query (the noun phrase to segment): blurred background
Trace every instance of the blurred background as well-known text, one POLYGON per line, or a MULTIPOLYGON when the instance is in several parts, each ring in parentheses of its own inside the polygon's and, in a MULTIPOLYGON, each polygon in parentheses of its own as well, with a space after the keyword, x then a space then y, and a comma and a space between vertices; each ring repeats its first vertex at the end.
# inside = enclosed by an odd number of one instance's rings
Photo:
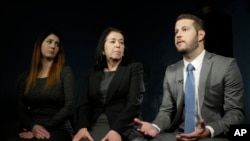
POLYGON ((44 30, 51 27, 59 29, 62 33, 65 39, 64 43, 65 47, 67 64, 71 66, 76 76, 78 83, 78 100, 80 99, 83 91, 83 86, 87 71, 93 63, 95 51, 99 37, 103 30, 109 26, 116 27, 124 30, 126 36, 125 41, 130 52, 135 59, 143 63, 145 71, 145 80, 146 92, 144 96, 142 115, 145 120, 149 121, 153 120, 161 103, 162 93, 162 84, 166 67, 171 64, 182 58, 180 54, 176 51, 174 44, 174 28, 175 18, 182 13, 190 13, 195 14, 204 20, 207 28, 206 43, 205 47, 208 51, 222 55, 236 58, 243 77, 245 88, 244 99, 246 116, 245 123, 250 125, 250 78, 249 74, 250 70, 250 52, 249 43, 250 37, 248 33, 250 33, 250 4, 249 0, 177 0, 173 1, 151 0, 146 1, 140 0, 129 1, 115 0, 66 0, 62 1, 56 0, 38 0, 10 1, 4 0, 0 2, 0 17, 1 21, 0 30, 1 37, 0 39, 1 53, 0 93, 1 123, 0 136, 8 134, 13 126, 15 118, 16 83, 19 75, 29 67, 34 42, 38 35, 44 30))

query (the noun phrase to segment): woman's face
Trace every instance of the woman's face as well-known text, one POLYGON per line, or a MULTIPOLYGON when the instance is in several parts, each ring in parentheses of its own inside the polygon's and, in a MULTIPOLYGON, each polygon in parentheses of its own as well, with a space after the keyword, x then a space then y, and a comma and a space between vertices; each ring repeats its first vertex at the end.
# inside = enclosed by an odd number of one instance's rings
POLYGON ((110 32, 106 38, 106 41, 105 41, 103 54, 105 55, 107 60, 121 60, 123 55, 124 55, 124 49, 125 47, 124 42, 124 38, 122 34, 121 33, 112 31, 113 32, 110 32))
POLYGON ((60 42, 58 37, 56 35, 52 34, 51 34, 47 36, 42 43, 41 48, 41 53, 44 59, 45 58, 50 59, 54 59, 58 53, 59 51, 59 42, 60 42))

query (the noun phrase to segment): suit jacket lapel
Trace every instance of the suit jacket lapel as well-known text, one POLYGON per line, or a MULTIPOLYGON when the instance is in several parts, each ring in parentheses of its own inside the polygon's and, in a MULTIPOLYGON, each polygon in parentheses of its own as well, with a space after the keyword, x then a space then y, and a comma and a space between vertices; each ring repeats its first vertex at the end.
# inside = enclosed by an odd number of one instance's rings
POLYGON ((210 71, 212 65, 212 61, 211 63, 210 59, 212 56, 212 54, 206 51, 203 61, 200 74, 199 86, 198 90, 199 106, 200 111, 201 109, 201 105, 203 104, 206 88, 206 81, 210 71))
POLYGON ((180 62, 175 65, 177 65, 175 76, 176 76, 175 79, 176 77, 175 83, 177 86, 176 85, 177 90, 176 94, 177 98, 176 97, 177 108, 177 112, 175 117, 170 128, 168 129, 171 131, 173 131, 179 123, 183 110, 183 105, 184 97, 183 86, 184 82, 183 75, 183 68, 184 66, 183 61, 180 61, 180 62))
POLYGON ((182 107, 183 99, 184 94, 183 89, 184 80, 183 75, 183 69, 184 65, 182 60, 180 63, 178 63, 176 75, 177 92, 177 109, 181 107, 182 107))
POLYGON ((120 84, 126 69, 126 67, 124 66, 118 66, 118 67, 112 80, 109 86, 107 96, 106 102, 108 102, 111 98, 112 96, 115 92, 120 84))

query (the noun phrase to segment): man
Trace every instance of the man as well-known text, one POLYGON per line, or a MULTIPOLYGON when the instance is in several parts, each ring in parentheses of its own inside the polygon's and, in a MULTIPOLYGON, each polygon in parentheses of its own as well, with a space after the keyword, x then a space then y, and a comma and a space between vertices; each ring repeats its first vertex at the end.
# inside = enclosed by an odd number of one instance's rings
POLYGON ((180 141, 187 140, 200 140, 205 141, 216 140, 220 141, 227 140, 226 133, 229 131, 230 125, 240 124, 244 121, 243 102, 243 85, 241 75, 235 59, 210 53, 204 49, 205 31, 204 22, 199 18, 194 15, 188 14, 182 14, 177 17, 175 27, 175 45, 178 51, 183 55, 183 59, 175 64, 171 65, 166 69, 163 87, 164 89, 164 93, 161 106, 155 120, 151 123, 136 118, 134 121, 142 126, 138 130, 148 137, 151 137, 153 141, 171 141, 176 140, 180 141), (194 120, 196 125, 192 131, 188 133, 184 132, 184 130, 187 126, 185 122, 185 111, 191 110, 186 107, 191 103, 185 101, 185 95, 187 96, 188 90, 185 90, 188 73, 187 70, 188 63, 194 67, 192 72, 194 84, 194 109, 194 120))

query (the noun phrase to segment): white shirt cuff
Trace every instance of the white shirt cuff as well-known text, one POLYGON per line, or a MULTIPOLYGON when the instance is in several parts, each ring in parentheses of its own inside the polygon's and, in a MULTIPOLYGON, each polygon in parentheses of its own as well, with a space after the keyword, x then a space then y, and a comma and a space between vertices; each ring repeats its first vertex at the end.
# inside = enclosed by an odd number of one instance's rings
POLYGON ((156 124, 152 124, 152 127, 153 125, 156 129, 157 127, 157 129, 160 133, 160 129, 156 124))
POLYGON ((209 129, 211 136, 212 139, 214 136, 214 129, 210 126, 204 126, 209 129))

